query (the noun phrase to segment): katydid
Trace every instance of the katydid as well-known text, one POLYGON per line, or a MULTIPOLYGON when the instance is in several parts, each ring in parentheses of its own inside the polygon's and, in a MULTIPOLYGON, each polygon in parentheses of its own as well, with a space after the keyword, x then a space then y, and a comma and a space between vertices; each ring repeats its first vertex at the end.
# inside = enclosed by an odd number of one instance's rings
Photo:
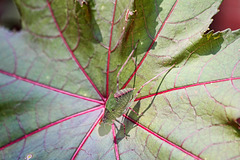
POLYGON ((120 90, 119 89, 119 77, 124 67, 132 56, 137 47, 138 43, 139 42, 137 42, 134 49, 133 50, 130 54, 125 62, 120 69, 117 75, 117 90, 115 94, 113 94, 111 93, 107 100, 106 105, 105 113, 103 118, 103 122, 108 123, 112 123, 112 120, 114 120, 122 115, 126 109, 126 107, 129 103, 132 97, 132 96, 134 89, 135 88, 127 88, 120 90))
MULTIPOLYGON (((157 75, 142 85, 134 97, 133 98, 133 93, 135 89, 136 88, 126 88, 119 90, 119 78, 120 74, 127 63, 132 56, 136 49, 139 41, 138 41, 135 46, 135 47, 132 51, 128 57, 125 62, 120 69, 117 75, 117 90, 115 94, 110 94, 106 103, 106 106, 104 116, 102 120, 103 123, 108 125, 110 126, 114 121, 125 113, 126 113, 128 109, 132 109, 128 106, 132 106, 131 105, 134 101, 144 86, 146 85, 164 73, 168 71, 174 67, 174 65, 173 65, 169 68, 168 68, 157 75)), ((125 133, 125 126, 123 123, 124 129, 124 135, 125 133)), ((137 114, 134 110, 131 110, 137 114)), ((109 126, 108 129, 110 128, 109 126)))

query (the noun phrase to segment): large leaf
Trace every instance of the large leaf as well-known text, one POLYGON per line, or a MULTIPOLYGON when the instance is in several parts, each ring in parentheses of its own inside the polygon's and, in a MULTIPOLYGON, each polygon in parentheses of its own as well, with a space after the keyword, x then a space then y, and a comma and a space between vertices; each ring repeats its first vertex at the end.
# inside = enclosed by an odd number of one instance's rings
POLYGON ((38 1, 26 0, 15 0, 22 18, 23 31, 16 33, 9 32, 5 29, 0 29, 0 132, 1 136, 0 145, 0 159, 23 159, 29 156, 35 159, 131 159, 240 159, 240 133, 239 128, 240 118, 240 30, 234 31, 226 30, 222 32, 214 33, 210 32, 204 35, 211 21, 211 17, 216 13, 222 0, 157 0, 113 1, 99 0, 95 1, 73 0, 42 0, 38 1), (106 100, 110 94, 116 92, 117 73, 137 43, 137 48, 134 55, 124 68, 120 76, 120 87, 136 88, 136 93, 142 85, 155 76, 160 75, 144 87, 132 105, 133 110, 121 118, 126 127, 127 138, 125 138, 124 127, 116 122, 112 125, 111 132, 101 135, 99 131, 99 123, 104 114, 106 100))

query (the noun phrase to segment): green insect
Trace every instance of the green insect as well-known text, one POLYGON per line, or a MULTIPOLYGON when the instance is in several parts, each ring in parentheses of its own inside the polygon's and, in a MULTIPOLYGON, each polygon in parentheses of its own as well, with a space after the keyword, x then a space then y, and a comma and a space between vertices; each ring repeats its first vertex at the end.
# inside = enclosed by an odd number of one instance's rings
POLYGON ((134 88, 127 88, 120 90, 119 89, 119 77, 124 67, 132 56, 136 49, 139 41, 137 41, 137 42, 134 49, 132 51, 125 62, 120 69, 117 75, 117 90, 115 94, 110 94, 110 95, 106 103, 105 113, 103 119, 101 120, 105 123, 111 124, 113 120, 114 120, 124 114, 127 110, 133 100, 132 98, 133 94, 134 88))
MULTIPOLYGON (((119 76, 122 71, 124 67, 132 56, 136 49, 138 44, 138 42, 137 42, 134 49, 133 50, 130 54, 125 62, 122 66, 117 75, 117 90, 115 94, 110 94, 106 103, 106 106, 104 116, 102 119, 102 121, 100 123, 101 125, 99 129, 99 134, 101 135, 105 135, 109 132, 111 128, 111 124, 118 118, 122 116, 123 114, 127 112, 128 109, 130 109, 138 115, 140 115, 137 113, 129 107, 133 104, 132 103, 138 95, 143 87, 161 75, 165 72, 170 70, 170 69, 174 67, 174 65, 173 65, 151 79, 142 85, 134 97, 133 98, 133 93, 135 89, 136 88, 125 88, 121 90, 119 90, 119 76)), ((125 126, 123 123, 124 129, 124 133, 126 136, 125 130, 125 126)))
MULTIPOLYGON (((110 129, 111 129, 111 125, 116 119, 120 117, 125 113, 126 113, 133 100, 132 97, 134 89, 135 88, 126 88, 118 91, 114 94, 111 93, 106 103, 106 106, 104 116, 102 119, 102 123, 103 122, 100 127, 99 134, 105 135, 105 134, 109 133, 110 129)), ((125 126, 124 124, 120 122, 123 125, 124 129, 124 135, 126 135, 125 126)), ((119 122, 118 120, 117 122, 119 122)))
MULTIPOLYGON (((103 136, 104 135, 105 135, 109 132, 111 128, 111 124, 118 118, 124 114, 125 111, 125 114, 129 106, 130 106, 133 101, 132 97, 133 95, 134 88, 127 88, 120 90, 119 89, 119 76, 122 71, 124 67, 127 63, 130 58, 133 54, 137 46, 138 42, 137 42, 134 49, 130 54, 125 62, 122 66, 118 73, 117 78, 117 90, 115 94, 110 94, 106 103, 106 106, 104 116, 102 119, 102 121, 100 123, 101 125, 99 129, 99 134, 103 136)), ((125 131, 125 127, 124 125, 124 129, 125 131)))

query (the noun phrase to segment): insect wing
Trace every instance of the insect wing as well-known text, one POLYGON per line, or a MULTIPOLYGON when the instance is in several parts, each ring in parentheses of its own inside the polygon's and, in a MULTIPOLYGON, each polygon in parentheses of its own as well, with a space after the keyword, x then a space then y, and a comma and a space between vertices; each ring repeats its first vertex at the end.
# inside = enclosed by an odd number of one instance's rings
POLYGON ((121 89, 123 90, 118 91, 114 94, 115 100, 116 98, 117 103, 120 108, 124 108, 125 110, 125 108, 131 99, 133 94, 133 90, 135 89, 131 88, 124 88, 126 89, 121 89))
POLYGON ((106 104, 106 108, 103 120, 103 122, 110 123, 114 120, 122 115, 132 97, 133 91, 135 89, 131 88, 128 88, 121 90, 117 92, 114 95, 112 94, 111 93, 108 99, 106 104))

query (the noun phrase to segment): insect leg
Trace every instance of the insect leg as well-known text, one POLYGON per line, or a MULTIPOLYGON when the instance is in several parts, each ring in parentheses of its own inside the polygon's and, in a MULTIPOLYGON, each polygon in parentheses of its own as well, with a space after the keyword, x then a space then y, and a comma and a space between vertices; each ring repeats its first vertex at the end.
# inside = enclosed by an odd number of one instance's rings
POLYGON ((123 126, 124 130, 124 137, 127 138, 126 129, 126 128, 125 124, 121 122, 116 119, 116 123, 117 122, 123 126))
POLYGON ((117 91, 119 91, 119 76, 125 66, 129 60, 132 56, 136 49, 139 41, 138 40, 134 48, 130 54, 127 59, 122 66, 119 71, 117 75, 117 91))
POLYGON ((134 101, 138 95, 141 91, 143 87, 152 81, 157 78, 164 73, 172 69, 175 65, 174 63, 172 66, 166 69, 151 79, 142 85, 136 94, 132 101, 134 101))
POLYGON ((139 114, 134 110, 130 107, 128 107, 126 108, 134 112, 136 115, 141 116, 140 114, 139 114))
MULTIPOLYGON (((172 66, 166 69, 154 77, 152 78, 141 86, 140 88, 133 99, 129 102, 128 106, 133 106, 131 105, 135 102, 134 101, 138 95, 141 91, 144 86, 148 84, 155 79, 164 73, 170 71, 175 65, 174 63, 172 66)), ((137 115, 138 115, 138 119, 136 120, 139 120, 143 115, 145 111, 140 114, 139 115, 136 111, 129 107, 127 107, 125 111, 126 114, 126 110, 130 109, 132 111, 137 115)))

